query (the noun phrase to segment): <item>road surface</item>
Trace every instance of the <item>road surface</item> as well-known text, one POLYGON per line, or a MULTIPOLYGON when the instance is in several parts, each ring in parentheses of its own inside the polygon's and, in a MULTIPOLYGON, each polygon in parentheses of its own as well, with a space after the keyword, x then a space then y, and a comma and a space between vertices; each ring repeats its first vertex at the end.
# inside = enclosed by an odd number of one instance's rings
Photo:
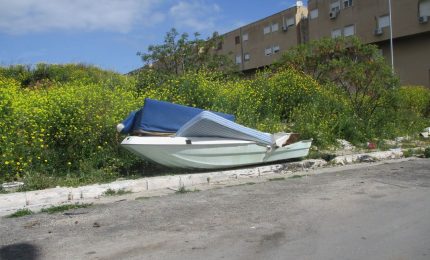
POLYGON ((243 259, 426 259, 430 259, 430 159, 415 159, 410 161, 373 166, 366 165, 358 169, 350 170, 334 169, 330 172, 318 175, 208 190, 204 191, 138 200, 128 200, 50 215, 40 214, 12 219, 0 218, 0 259, 243 259))

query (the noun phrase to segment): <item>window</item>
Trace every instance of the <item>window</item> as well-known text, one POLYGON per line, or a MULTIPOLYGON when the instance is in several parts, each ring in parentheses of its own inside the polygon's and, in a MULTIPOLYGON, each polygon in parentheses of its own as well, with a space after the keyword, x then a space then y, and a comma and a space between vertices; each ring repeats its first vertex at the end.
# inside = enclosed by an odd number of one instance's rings
POLYGON ((288 20, 287 18, 286 25, 287 27, 294 26, 295 25, 295 21, 294 18, 289 18, 288 20))
POLYGON ((246 33, 242 35, 242 40, 244 41, 248 41, 248 37, 249 39, 248 34, 249 33, 246 33))
POLYGON ((241 55, 236 55, 236 56, 235 60, 236 64, 241 64, 242 63, 242 59, 241 55))
POLYGON ((270 33, 271 27, 269 26, 264 27, 264 31, 263 29, 264 33, 265 34, 266 34, 270 33))
POLYGON ((351 25, 344 27, 343 31, 343 35, 347 37, 348 36, 353 36, 355 33, 355 27, 354 25, 351 25))
POLYGON ((278 53, 280 50, 280 46, 278 45, 274 45, 273 48, 273 53, 278 53))
POLYGON ((335 1, 331 3, 330 6, 330 11, 335 12, 341 11, 340 10, 340 3, 339 1, 335 1))
POLYGON ((333 38, 340 37, 342 33, 341 30, 342 29, 334 29, 333 31, 332 29, 331 36, 333 38))
POLYGON ((272 32, 278 31, 279 27, 278 23, 275 23, 271 25, 271 28, 272 32))
POLYGON ((421 17, 426 16, 430 16, 430 0, 421 0, 419 3, 419 16, 421 17))
POLYGON ((244 56, 244 61, 249 61, 250 59, 250 54, 249 53, 245 53, 244 56))
POLYGON ((268 56, 272 54, 272 47, 269 47, 265 49, 265 55, 268 56))
POLYGON ((310 19, 314 19, 318 17, 318 9, 313 9, 315 10, 311 10, 310 13, 310 19))
POLYGON ((343 0, 343 8, 351 7, 353 3, 353 0, 343 0))
POLYGON ((240 44, 240 36, 236 36, 235 39, 235 44, 240 44))
POLYGON ((391 26, 390 25, 390 23, 389 16, 387 15, 383 16, 380 16, 378 19, 378 28, 383 28, 391 26))

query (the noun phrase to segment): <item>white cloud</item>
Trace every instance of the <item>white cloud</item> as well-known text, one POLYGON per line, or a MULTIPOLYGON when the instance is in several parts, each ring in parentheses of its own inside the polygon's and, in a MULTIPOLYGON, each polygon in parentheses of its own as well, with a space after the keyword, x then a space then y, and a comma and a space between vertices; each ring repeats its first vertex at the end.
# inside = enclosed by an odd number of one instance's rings
POLYGON ((174 5, 170 8, 169 13, 174 21, 176 26, 180 28, 188 28, 200 32, 209 30, 213 30, 216 26, 216 16, 222 9, 216 4, 209 4, 204 1, 194 0, 192 1, 180 1, 174 5))
POLYGON ((100 30, 112 31, 125 33, 131 30, 134 24, 139 23, 139 25, 146 26, 162 22, 165 18, 164 14, 157 11, 157 6, 164 0, 56 0, 0 0, 0 31, 13 34, 17 34, 31 32, 40 32, 54 30, 83 30, 87 31, 100 30))

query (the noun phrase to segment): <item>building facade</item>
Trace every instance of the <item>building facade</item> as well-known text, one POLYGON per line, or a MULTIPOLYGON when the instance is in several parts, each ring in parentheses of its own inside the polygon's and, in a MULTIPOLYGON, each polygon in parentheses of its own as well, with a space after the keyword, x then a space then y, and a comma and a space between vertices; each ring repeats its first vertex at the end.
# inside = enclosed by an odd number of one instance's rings
MULTIPOLYGON (((219 51, 225 54, 229 54, 236 62, 242 71, 246 71, 266 66, 272 63, 279 57, 281 53, 296 45, 325 37, 356 36, 366 43, 377 45, 389 64, 391 64, 389 0, 309 0, 307 7, 302 6, 300 2, 296 6, 247 25, 225 34, 223 43, 219 51)), ((396 72, 399 76, 403 85, 423 85, 430 88, 430 0, 391 0, 392 4, 391 20, 392 24, 394 67, 396 72)))
POLYGON ((263 67, 272 64, 276 59, 280 57, 281 52, 299 44, 304 43, 307 39, 307 31, 304 27, 301 21, 308 16, 306 7, 299 5, 280 12, 260 20, 234 30, 223 35, 223 41, 218 48, 219 53, 228 55, 232 58, 242 71, 247 71, 263 67))

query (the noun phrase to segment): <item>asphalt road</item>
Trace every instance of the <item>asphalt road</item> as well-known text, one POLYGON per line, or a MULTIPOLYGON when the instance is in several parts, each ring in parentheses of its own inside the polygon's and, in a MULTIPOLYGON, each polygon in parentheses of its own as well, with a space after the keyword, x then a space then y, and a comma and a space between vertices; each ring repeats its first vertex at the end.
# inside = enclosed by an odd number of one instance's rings
POLYGON ((222 188, 183 194, 178 194, 141 200, 124 201, 51 215, 41 214, 13 219, 0 218, 0 259, 243 259, 430 259, 430 159, 417 159, 411 161, 368 166, 353 170, 338 170, 318 175, 256 184, 222 188))

